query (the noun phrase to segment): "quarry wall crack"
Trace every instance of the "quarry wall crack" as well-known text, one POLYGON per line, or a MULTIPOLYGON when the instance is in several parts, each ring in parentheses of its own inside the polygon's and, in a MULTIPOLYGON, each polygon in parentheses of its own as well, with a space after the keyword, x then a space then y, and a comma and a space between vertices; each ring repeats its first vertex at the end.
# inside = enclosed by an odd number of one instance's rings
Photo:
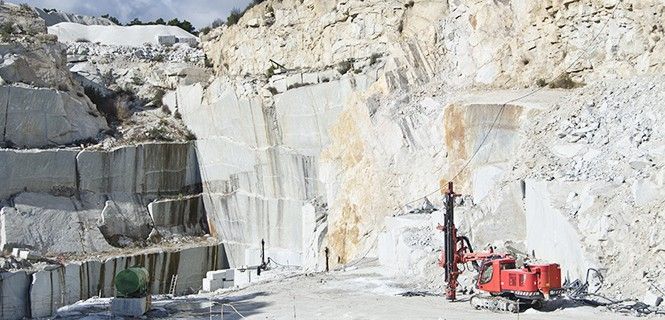
POLYGON ((8 87, 8 92, 7 101, 5 105, 5 115, 3 131, 3 137, 2 135, 3 140, 6 140, 7 128, 9 114, 8 113, 9 106, 11 99, 11 87, 8 87))

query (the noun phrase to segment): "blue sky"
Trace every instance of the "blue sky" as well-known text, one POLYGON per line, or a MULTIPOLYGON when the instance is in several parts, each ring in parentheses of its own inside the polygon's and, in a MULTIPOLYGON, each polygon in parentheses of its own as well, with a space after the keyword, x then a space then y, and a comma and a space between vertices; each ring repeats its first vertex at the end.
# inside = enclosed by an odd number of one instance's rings
POLYGON ((108 13, 116 17, 123 23, 136 18, 146 21, 150 21, 160 17, 167 19, 177 18, 189 20, 198 28, 208 25, 217 18, 225 19, 233 8, 245 8, 251 0, 26 0, 14 1, 10 0, 8 2, 25 3, 42 8, 53 8, 63 11, 86 15, 99 16, 108 13))

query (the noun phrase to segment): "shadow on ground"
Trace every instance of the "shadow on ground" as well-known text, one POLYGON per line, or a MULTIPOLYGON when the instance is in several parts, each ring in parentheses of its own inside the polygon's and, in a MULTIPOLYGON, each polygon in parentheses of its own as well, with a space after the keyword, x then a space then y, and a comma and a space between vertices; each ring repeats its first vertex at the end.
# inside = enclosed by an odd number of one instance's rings
POLYGON ((252 301, 258 297, 268 295, 264 292, 257 292, 250 294, 237 296, 225 297, 197 298, 189 298, 181 300, 155 302, 153 309, 147 314, 148 318, 169 318, 173 317, 193 319, 221 319, 223 309, 223 320, 234 320, 253 315, 260 314, 264 308, 271 304, 264 302, 252 301))

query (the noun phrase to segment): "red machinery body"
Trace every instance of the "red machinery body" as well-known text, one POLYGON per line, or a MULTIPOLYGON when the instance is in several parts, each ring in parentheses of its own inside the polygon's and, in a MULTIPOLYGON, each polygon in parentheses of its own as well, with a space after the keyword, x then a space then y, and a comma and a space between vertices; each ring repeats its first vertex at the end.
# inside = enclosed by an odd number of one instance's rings
POLYGON ((561 293, 561 271, 558 264, 529 265, 523 268, 516 268, 516 261, 512 258, 504 258, 488 261, 482 264, 477 284, 480 290, 496 295, 509 293, 518 298, 523 299, 548 299, 550 294, 557 295, 561 293))
POLYGON ((445 271, 447 285, 446 294, 447 299, 452 301, 456 300, 456 290, 458 283, 457 278, 461 272, 458 265, 472 263, 479 273, 477 283, 477 288, 494 296, 503 296, 511 299, 530 300, 545 300, 565 292, 561 285, 561 269, 557 263, 525 265, 521 268, 517 268, 515 258, 506 253, 496 253, 491 250, 487 252, 474 253, 468 238, 458 235, 454 222, 454 198, 460 195, 453 193, 453 184, 449 183, 449 189, 446 193, 446 204, 445 225, 436 228, 445 233, 445 246, 441 253, 439 264, 445 271))

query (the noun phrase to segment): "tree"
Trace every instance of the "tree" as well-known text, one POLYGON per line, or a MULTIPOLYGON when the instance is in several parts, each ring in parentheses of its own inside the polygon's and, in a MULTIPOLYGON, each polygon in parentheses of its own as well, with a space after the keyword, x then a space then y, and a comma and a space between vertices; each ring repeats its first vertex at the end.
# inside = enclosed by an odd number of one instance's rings
POLYGON ((167 24, 170 26, 178 26, 180 23, 179 19, 175 18, 171 20, 169 20, 167 24))
POLYGON ((237 8, 233 8, 228 17, 226 22, 227 26, 231 26, 237 24, 242 16, 243 16, 244 12, 237 8))
POLYGON ((135 18, 127 24, 128 26, 139 25, 143 25, 144 23, 140 20, 137 18, 135 18))
POLYGON ((170 26, 176 26, 190 33, 196 33, 196 29, 190 22, 186 20, 180 21, 179 19, 175 18, 166 23, 170 26))
POLYGON ((163 18, 159 18, 153 23, 155 24, 162 25, 166 25, 166 23, 164 19, 163 18))
POLYGON ((100 17, 105 18, 110 21, 117 25, 121 25, 120 21, 115 17, 110 15, 111 14, 105 14, 100 17))
POLYGON ((184 30, 191 33, 195 33, 196 28, 190 22, 186 20, 185 20, 178 26, 180 27, 184 30))
POLYGON ((222 18, 218 18, 212 22, 212 28, 217 28, 223 25, 224 25, 224 20, 220 19, 222 18))

